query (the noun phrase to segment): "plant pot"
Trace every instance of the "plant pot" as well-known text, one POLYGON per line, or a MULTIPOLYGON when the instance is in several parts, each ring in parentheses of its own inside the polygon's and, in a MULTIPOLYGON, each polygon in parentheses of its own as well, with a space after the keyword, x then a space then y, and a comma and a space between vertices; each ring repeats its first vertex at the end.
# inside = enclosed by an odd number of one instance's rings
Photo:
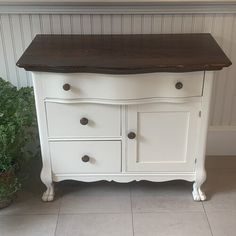
POLYGON ((0 209, 6 208, 7 207, 12 203, 12 199, 1 200, 0 198, 0 209))
POLYGON ((12 182, 12 181, 15 177, 14 171, 12 170, 11 170, 4 172, 0 173, 0 183, 7 184, 12 182))
POLYGON ((0 209, 4 208, 8 206, 12 203, 14 195, 17 189, 17 180, 15 176, 14 171, 10 170, 2 173, 0 173, 0 190, 4 190, 1 192, 0 193, 0 209))

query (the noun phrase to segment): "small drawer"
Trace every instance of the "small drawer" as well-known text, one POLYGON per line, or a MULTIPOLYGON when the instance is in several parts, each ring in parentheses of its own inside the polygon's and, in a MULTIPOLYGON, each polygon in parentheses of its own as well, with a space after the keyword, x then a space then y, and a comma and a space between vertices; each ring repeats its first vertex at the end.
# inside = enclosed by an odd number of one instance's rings
POLYGON ((46 110, 48 126, 48 132, 50 138, 60 138, 87 137, 85 138, 94 137, 117 137, 121 136, 121 107, 114 105, 88 104, 62 103, 46 102, 46 110))
POLYGON ((45 73, 35 72, 35 77, 43 81, 43 85, 44 97, 48 98, 65 99, 94 99, 117 100, 132 99, 155 98, 170 98, 197 97, 202 96, 203 81, 204 77, 204 72, 200 71, 201 72, 175 73, 158 73, 136 74, 126 75, 92 74, 81 73, 69 74, 65 74, 45 73))
POLYGON ((63 142, 57 141, 59 142, 50 142, 51 159, 52 165, 52 170, 54 174, 77 174, 88 173, 92 174, 97 173, 121 173, 121 141, 71 141, 63 142))

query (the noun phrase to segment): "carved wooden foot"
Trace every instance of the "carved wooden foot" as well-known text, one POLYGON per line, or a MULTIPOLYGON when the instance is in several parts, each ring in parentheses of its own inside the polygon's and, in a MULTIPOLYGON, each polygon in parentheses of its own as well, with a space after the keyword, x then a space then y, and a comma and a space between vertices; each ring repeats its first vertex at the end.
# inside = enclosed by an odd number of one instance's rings
POLYGON ((193 185, 193 189, 192 193, 194 201, 204 201, 206 200, 206 196, 204 192, 201 190, 200 186, 195 183, 193 185))
POLYGON ((53 201, 55 193, 54 192, 54 188, 53 184, 51 184, 47 186, 47 189, 44 193, 42 197, 42 199, 44 202, 48 202, 53 201))

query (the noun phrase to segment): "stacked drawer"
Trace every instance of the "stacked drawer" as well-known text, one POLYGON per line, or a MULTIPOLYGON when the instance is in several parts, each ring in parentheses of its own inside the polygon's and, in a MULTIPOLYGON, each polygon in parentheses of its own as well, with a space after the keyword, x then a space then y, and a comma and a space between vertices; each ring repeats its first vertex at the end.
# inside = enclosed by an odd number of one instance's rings
POLYGON ((77 103, 64 103, 46 102, 46 110, 48 126, 48 133, 50 141, 50 146, 52 166, 53 173, 58 174, 95 173, 119 173, 121 169, 121 106, 77 103))

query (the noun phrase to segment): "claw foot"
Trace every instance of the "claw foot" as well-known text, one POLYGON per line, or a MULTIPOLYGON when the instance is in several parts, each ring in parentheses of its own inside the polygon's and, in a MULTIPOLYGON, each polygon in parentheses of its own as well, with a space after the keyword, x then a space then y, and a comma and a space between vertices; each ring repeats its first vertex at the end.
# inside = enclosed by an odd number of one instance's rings
POLYGON ((47 189, 44 193, 42 197, 42 199, 44 202, 48 202, 53 201, 54 197, 54 187, 52 186, 48 188, 47 189))
POLYGON ((199 188, 201 187, 196 187, 196 185, 194 184, 192 193, 194 201, 204 201, 206 200, 206 196, 204 192, 199 188))

